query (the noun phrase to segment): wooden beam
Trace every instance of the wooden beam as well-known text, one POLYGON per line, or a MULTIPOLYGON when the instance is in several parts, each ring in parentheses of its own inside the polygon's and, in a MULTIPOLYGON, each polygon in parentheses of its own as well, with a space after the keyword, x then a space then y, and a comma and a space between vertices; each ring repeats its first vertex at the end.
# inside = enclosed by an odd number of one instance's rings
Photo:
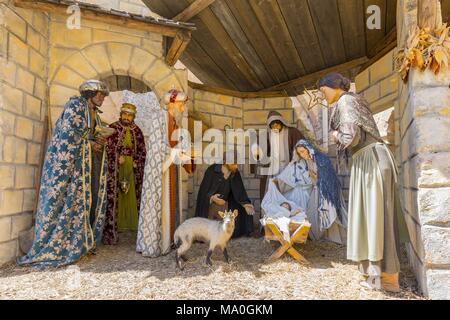
POLYGON ((202 84, 195 83, 189 81, 188 84, 191 88, 205 91, 213 93, 231 96, 244 99, 255 98, 262 98, 283 97, 289 97, 285 90, 271 91, 245 92, 226 89, 214 87, 202 84))
MULTIPOLYGON (((155 22, 139 20, 128 16, 119 15, 109 11, 85 7, 80 3, 81 18, 84 19, 92 20, 114 25, 146 31, 159 34, 170 37, 175 37, 182 28, 181 27, 165 25, 155 22)), ((15 0, 14 2, 14 6, 22 8, 31 9, 67 16, 67 11, 68 6, 67 4, 55 3, 45 1, 15 0)))
POLYGON ((305 76, 285 82, 271 87, 264 90, 264 91, 285 90, 289 88, 297 87, 302 86, 315 81, 328 74, 332 72, 343 72, 354 68, 364 64, 368 61, 368 57, 363 57, 335 66, 321 70, 305 76))
POLYGON ((418 24, 420 28, 429 28, 433 30, 441 26, 442 22, 441 5, 439 0, 418 0, 418 24))
POLYGON ((167 53, 165 62, 166 61, 167 65, 172 66, 174 65, 184 52, 187 47, 187 46, 191 39, 191 35, 190 31, 184 30, 180 30, 175 37, 167 53))
POLYGON ((368 53, 367 56, 369 59, 372 58, 378 54, 382 51, 384 51, 386 47, 391 46, 393 42, 396 43, 397 39, 397 29, 393 28, 383 39, 378 42, 374 48, 371 48, 368 53))
POLYGON ((188 21, 205 9, 212 4, 215 0, 196 0, 196 1, 192 3, 184 10, 171 20, 187 22, 188 21))

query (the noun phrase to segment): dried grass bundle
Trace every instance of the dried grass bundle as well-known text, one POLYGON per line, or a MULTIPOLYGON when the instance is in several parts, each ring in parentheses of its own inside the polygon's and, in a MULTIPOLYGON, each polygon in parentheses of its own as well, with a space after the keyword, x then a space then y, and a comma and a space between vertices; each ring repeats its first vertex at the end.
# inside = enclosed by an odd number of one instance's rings
POLYGON ((406 48, 398 52, 396 59, 396 65, 402 79, 406 84, 409 72, 411 68, 416 68, 422 71, 426 70, 428 68, 437 75, 443 68, 448 68, 450 59, 450 27, 447 27, 447 24, 443 24, 438 28, 432 31, 428 28, 420 28, 418 27, 408 36, 406 48))

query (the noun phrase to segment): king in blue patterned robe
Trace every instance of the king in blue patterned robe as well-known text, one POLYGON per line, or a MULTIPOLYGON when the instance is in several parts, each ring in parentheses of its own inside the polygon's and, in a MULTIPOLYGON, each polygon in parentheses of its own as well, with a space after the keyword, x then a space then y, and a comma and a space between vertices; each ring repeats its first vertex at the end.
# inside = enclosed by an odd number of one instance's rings
POLYGON ((83 84, 80 88, 82 96, 70 98, 55 126, 53 136, 49 144, 44 162, 39 195, 39 202, 36 214, 35 232, 32 247, 26 255, 17 259, 19 265, 29 265, 39 268, 64 266, 75 262, 90 252, 94 252, 96 245, 100 243, 104 224, 107 200, 106 193, 106 153, 99 143, 100 139, 95 134, 95 127, 101 124, 97 109, 102 104, 104 97, 109 94, 106 87, 102 82, 91 80, 83 84))

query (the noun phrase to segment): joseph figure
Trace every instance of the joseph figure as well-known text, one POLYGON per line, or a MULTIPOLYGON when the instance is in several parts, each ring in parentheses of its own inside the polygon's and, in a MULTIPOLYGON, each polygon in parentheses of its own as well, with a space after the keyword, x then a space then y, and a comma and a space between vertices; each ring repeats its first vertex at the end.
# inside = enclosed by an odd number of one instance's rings
POLYGON ((146 155, 146 150, 144 138, 142 131, 134 122, 136 111, 136 106, 129 103, 124 103, 121 109, 120 120, 110 125, 111 128, 115 129, 115 133, 108 138, 107 150, 108 160, 108 202, 105 226, 103 234, 103 243, 109 245, 117 244, 118 240, 118 231, 137 231, 144 170, 146 155))
MULTIPOLYGON (((261 176, 260 183, 260 199, 263 199, 267 189, 267 181, 278 174, 292 161, 294 153, 293 151, 295 146, 298 141, 304 138, 300 131, 296 128, 289 125, 279 112, 275 111, 270 111, 267 117, 267 128, 269 133, 267 143, 267 156, 271 158, 271 163, 267 165, 260 165, 257 170, 255 165, 251 165, 251 170, 261 176)), ((258 160, 262 158, 262 149, 259 148, 255 153, 258 160)))
POLYGON ((106 141, 106 136, 110 131, 102 126, 98 113, 104 99, 109 93, 105 84, 97 80, 88 80, 81 85, 79 89, 81 95, 70 98, 55 125, 54 132, 46 153, 41 180, 33 243, 28 253, 17 261, 19 265, 31 265, 39 268, 64 266, 75 262, 88 253, 95 253, 96 246, 101 242, 106 206, 106 154, 104 148, 106 141))

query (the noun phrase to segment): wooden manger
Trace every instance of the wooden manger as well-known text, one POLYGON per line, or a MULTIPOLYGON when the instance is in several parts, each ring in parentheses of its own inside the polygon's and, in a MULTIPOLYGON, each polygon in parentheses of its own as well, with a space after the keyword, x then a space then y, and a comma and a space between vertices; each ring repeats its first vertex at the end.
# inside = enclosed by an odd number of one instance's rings
POLYGON ((286 252, 292 256, 296 261, 304 263, 309 264, 308 260, 301 255, 297 249, 292 246, 296 243, 301 244, 306 243, 311 224, 306 220, 302 223, 291 222, 289 226, 290 240, 288 241, 284 238, 282 233, 274 222, 269 219, 267 219, 264 226, 265 232, 265 240, 270 241, 278 241, 281 245, 268 259, 269 262, 275 261, 279 258, 286 252))

